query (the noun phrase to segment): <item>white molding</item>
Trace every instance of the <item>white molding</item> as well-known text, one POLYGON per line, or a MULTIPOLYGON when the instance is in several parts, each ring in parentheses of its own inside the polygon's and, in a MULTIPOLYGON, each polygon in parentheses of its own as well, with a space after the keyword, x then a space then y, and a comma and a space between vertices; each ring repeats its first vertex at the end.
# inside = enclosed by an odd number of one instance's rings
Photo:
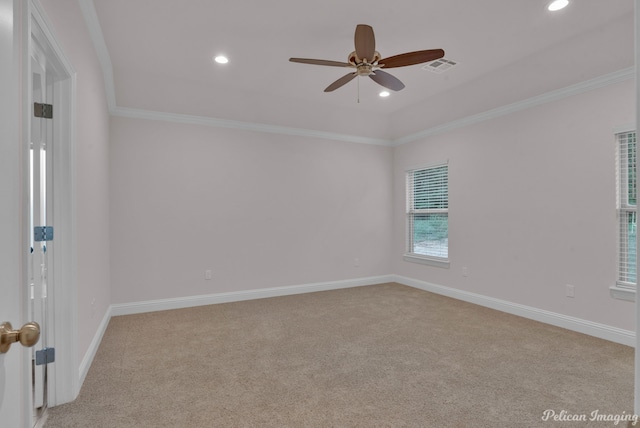
POLYGON ((635 347, 636 337, 635 332, 598 323, 540 309, 482 295, 435 284, 398 275, 392 275, 394 282, 475 304, 515 315, 563 328, 629 346, 635 347))
POLYGON ((126 315, 192 307, 249 300, 283 296, 364 286, 392 282, 392 275, 384 275, 382 276, 368 277, 336 281, 315 283, 299 285, 268 288, 193 296, 128 303, 112 305, 112 316, 126 315))
POLYGON ((394 147, 458 129, 471 125, 490 120, 516 112, 544 104, 617 83, 635 78, 635 67, 630 67, 624 69, 546 93, 503 106, 484 112, 459 119, 423 130, 419 132, 395 139, 392 143, 394 147))
POLYGON ((609 287, 611 298, 632 302, 635 302, 636 290, 628 287, 621 287, 616 285, 609 287))
MULTIPOLYGON (((388 146, 397 146, 451 131, 541 105, 631 79, 635 77, 635 67, 630 67, 612 73, 552 91, 474 115, 468 116, 426 129, 417 133, 391 140, 289 127, 240 121, 234 120, 153 111, 121 107, 110 108, 111 114, 115 116, 210 126, 261 132, 317 138, 348 142, 388 146)), ((78 0, 83 1, 91 2, 91 0, 78 0)), ((113 86, 112 79, 109 85, 113 86)))
POLYGON ((78 0, 79 5, 86 23, 99 61, 102 69, 105 89, 109 111, 115 110, 117 106, 115 92, 115 87, 113 73, 113 68, 108 49, 106 45, 93 0, 78 0))
POLYGON ((614 136, 616 134, 628 132, 632 132, 636 130, 636 126, 635 123, 628 123, 622 125, 616 126, 613 128, 613 132, 614 136))
POLYGON ((270 125, 262 123, 246 122, 228 119, 219 119, 214 117, 194 116, 186 114, 171 113, 122 107, 117 107, 111 111, 112 116, 117 116, 137 119, 158 120, 166 122, 183 123, 193 125, 200 125, 209 126, 217 128, 224 128, 237 129, 245 131, 262 132, 273 134, 290 135, 338 141, 349 143, 371 144, 379 146, 387 146, 391 145, 391 141, 378 138, 362 137, 357 135, 339 134, 334 132, 316 131, 311 129, 295 128, 286 126, 270 125))
POLYGON ((449 269, 450 267, 450 261, 447 259, 438 259, 425 256, 420 256, 408 253, 403 255, 403 260, 407 262, 416 263, 442 268, 449 269))
POLYGON ((112 306, 109 306, 97 330, 95 335, 86 352, 79 367, 78 374, 79 384, 80 388, 82 386, 102 340, 112 316, 112 306))
MULTIPOLYGON (((631 79, 635 77, 635 67, 630 67, 612 73, 552 91, 484 112, 462 118, 426 129, 422 131, 392 140, 383 139, 289 127, 191 115, 161 112, 121 107, 110 108, 110 113, 115 116, 190 124, 195 124, 251 131, 318 138, 347 142, 369 144, 385 146, 397 146, 451 131, 541 105, 631 79)), ((92 0, 78 0, 82 2, 92 0)), ((113 80, 109 85, 113 86, 113 80)))
POLYGON ((117 107, 111 111, 112 115, 121 117, 151 120, 155 120, 178 123, 200 125, 249 131, 316 138, 346 142, 377 145, 384 146, 390 146, 391 141, 389 140, 345 134, 282 126, 216 118, 173 113, 169 113, 138 109, 117 107))
POLYGON ((449 164, 449 160, 448 158, 443 161, 436 161, 427 163, 423 163, 419 165, 410 166, 404 167, 404 170, 405 174, 418 170, 424 169, 433 168, 444 166, 448 166, 449 164))

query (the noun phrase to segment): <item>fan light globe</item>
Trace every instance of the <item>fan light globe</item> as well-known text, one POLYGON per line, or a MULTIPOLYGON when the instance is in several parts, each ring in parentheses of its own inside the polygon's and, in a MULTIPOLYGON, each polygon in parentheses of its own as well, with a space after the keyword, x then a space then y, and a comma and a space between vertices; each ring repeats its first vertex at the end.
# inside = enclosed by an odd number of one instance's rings
POLYGON ((387 91, 383 91, 379 93, 379 96, 385 98, 383 97, 387 97, 391 94, 387 91))
POLYGON ((229 61, 227 57, 220 55, 221 56, 217 56, 214 58, 215 62, 219 63, 220 64, 225 64, 229 61))
POLYGON ((556 11, 560 10, 564 8, 569 4, 569 0, 555 0, 548 4, 547 9, 550 11, 556 11))

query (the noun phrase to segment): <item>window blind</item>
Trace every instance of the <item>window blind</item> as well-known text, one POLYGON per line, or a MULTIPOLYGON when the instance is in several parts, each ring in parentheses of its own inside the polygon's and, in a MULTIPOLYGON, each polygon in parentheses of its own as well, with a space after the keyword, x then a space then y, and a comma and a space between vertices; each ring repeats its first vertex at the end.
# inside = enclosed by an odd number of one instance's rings
POLYGON ((410 211, 415 213, 441 209, 448 209, 448 165, 435 167, 426 169, 410 171, 408 175, 409 180, 408 189, 410 189, 412 197, 410 199, 411 202, 410 211))
POLYGON ((410 254, 444 259, 448 259, 448 165, 439 165, 437 166, 407 171, 407 250, 410 254))
POLYGON ((618 195, 619 243, 618 256, 618 285, 631 287, 635 287, 637 276, 637 246, 636 242, 637 228, 637 191, 636 158, 636 132, 624 132, 617 135, 618 195))

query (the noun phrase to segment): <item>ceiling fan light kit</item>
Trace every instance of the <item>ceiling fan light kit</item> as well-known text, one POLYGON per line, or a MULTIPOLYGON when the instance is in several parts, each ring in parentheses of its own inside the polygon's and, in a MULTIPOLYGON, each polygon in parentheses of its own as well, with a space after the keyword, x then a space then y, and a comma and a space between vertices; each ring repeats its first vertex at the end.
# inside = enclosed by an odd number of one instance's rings
POLYGON ((444 51, 440 49, 425 50, 406 53, 384 58, 375 49, 375 37, 372 26, 361 24, 356 27, 354 39, 355 50, 348 55, 347 62, 301 58, 290 58, 291 62, 348 68, 355 69, 329 85, 324 91, 329 92, 339 88, 358 76, 367 76, 380 85, 394 91, 402 90, 405 86, 399 79, 381 69, 401 67, 428 62, 444 57, 444 51))

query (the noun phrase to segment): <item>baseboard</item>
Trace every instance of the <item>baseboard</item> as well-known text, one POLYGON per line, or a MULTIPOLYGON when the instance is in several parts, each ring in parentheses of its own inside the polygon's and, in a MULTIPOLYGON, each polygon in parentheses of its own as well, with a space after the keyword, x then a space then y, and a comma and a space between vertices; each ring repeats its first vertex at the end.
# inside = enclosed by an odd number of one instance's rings
POLYGON ((126 315, 192 307, 249 300, 331 290, 348 288, 392 282, 392 275, 385 275, 381 276, 368 277, 336 281, 315 283, 299 285, 221 293, 156 300, 119 304, 112 304, 111 309, 112 316, 126 315))
POLYGON ((548 324, 585 334, 628 346, 635 347, 636 339, 635 332, 560 314, 489 297, 482 295, 435 284, 398 275, 391 275, 392 281, 405 285, 486 307, 548 324))
POLYGON ((112 307, 110 306, 107 310, 89 347, 79 367, 79 385, 77 393, 79 393, 99 347, 112 315, 112 307))

